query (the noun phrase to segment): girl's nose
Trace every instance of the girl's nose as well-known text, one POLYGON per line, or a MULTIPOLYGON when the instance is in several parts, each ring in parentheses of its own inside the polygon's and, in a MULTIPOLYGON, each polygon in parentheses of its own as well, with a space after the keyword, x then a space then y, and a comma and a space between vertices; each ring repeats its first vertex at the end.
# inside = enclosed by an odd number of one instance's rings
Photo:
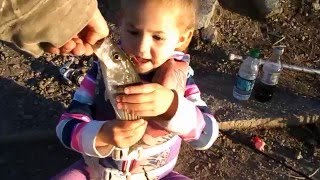
POLYGON ((143 58, 149 58, 150 51, 151 45, 151 40, 150 42, 149 38, 145 37, 141 37, 140 41, 138 42, 137 49, 138 56, 142 57, 143 58))

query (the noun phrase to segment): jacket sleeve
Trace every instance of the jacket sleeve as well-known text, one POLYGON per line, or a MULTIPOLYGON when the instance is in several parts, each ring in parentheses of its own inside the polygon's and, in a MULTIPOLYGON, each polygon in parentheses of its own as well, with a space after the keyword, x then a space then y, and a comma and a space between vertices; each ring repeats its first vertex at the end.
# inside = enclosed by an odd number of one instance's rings
POLYGON ((219 135, 219 129, 218 124, 216 120, 210 111, 206 104, 201 98, 199 89, 197 85, 196 85, 192 76, 189 76, 187 80, 187 84, 184 96, 178 96, 178 107, 176 112, 172 119, 168 121, 157 121, 162 127, 171 132, 178 135, 185 141, 198 150, 202 150, 210 148, 219 135))
POLYGON ((105 157, 111 154, 115 146, 111 146, 104 147, 104 154, 100 153, 95 144, 95 139, 99 131, 102 126, 106 121, 93 120, 92 116, 91 106, 93 103, 96 85, 96 80, 98 69, 98 64, 94 62, 93 66, 87 73, 79 88, 75 92, 73 99, 70 105, 65 113, 63 113, 56 127, 56 133, 58 137, 61 142, 65 147, 90 156, 101 157, 105 157))
POLYGON ((5 0, 0 2, 0 38, 1 40, 13 43, 19 48, 37 57, 43 53, 43 46, 47 45, 48 43, 56 47, 60 47, 69 40, 76 34, 82 30, 89 21, 97 7, 97 0, 45 0, 47 1, 39 0, 28 0, 28 2, 15 0, 5 0))

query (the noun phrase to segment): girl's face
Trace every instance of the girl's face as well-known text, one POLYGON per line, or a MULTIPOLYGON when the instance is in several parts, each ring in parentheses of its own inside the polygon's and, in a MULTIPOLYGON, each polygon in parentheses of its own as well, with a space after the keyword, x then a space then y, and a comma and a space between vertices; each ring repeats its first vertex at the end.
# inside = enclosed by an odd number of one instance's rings
POLYGON ((185 41, 186 37, 183 36, 177 25, 178 10, 160 4, 155 1, 146 1, 145 5, 141 3, 125 8, 120 27, 120 33, 121 45, 125 52, 134 57, 134 61, 137 72, 142 74, 147 73, 157 68, 167 61, 173 53, 175 49, 181 45, 185 41))

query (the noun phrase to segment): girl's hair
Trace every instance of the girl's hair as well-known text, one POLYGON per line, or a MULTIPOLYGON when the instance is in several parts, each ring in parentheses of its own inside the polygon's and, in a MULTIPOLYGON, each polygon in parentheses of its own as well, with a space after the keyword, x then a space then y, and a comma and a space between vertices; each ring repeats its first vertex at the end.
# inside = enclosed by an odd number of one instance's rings
MULTIPOLYGON (((135 3, 144 3, 148 1, 155 1, 160 4, 163 5, 170 7, 178 8, 179 9, 179 13, 177 17, 178 28, 179 27, 181 31, 181 32, 185 32, 190 31, 193 33, 197 25, 197 16, 198 4, 198 0, 121 0, 121 5, 122 9, 129 7, 135 3)), ((189 45, 192 38, 192 34, 187 40, 185 44, 181 46, 178 50, 182 51, 186 51, 186 50, 189 45)))

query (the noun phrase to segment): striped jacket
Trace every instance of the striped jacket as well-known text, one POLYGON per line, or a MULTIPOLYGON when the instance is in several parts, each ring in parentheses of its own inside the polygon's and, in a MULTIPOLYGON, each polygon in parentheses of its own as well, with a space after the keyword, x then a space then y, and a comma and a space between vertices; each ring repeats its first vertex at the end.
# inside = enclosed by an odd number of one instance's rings
MULTIPOLYGON (((168 121, 148 123, 147 129, 141 145, 146 149, 157 146, 161 150, 161 145, 168 140, 175 138, 175 142, 171 144, 170 149, 164 149, 159 153, 150 157, 146 157, 136 162, 134 165, 130 164, 130 172, 135 173, 142 173, 142 165, 145 167, 147 172, 158 168, 164 166, 169 163, 174 165, 180 150, 181 139, 188 143, 196 149, 200 150, 209 149, 218 136, 218 125, 215 119, 209 110, 205 102, 201 99, 199 90, 193 79, 193 71, 189 66, 187 81, 184 96, 178 96, 178 107, 176 112, 172 119, 168 121)), ((56 133, 62 144, 66 147, 76 151, 86 156, 99 158, 101 163, 102 160, 105 166, 117 169, 123 171, 128 163, 125 159, 117 160, 110 158, 115 147, 110 146, 110 153, 102 154, 96 149, 95 142, 95 138, 101 127, 105 122, 115 119, 115 113, 111 105, 110 101, 104 101, 103 81, 99 81, 99 66, 98 62, 94 62, 93 66, 88 72, 81 84, 74 94, 73 99, 70 105, 62 115, 56 129, 56 133), (103 101, 103 103, 98 103, 98 101, 103 101)), ((176 61, 189 61, 189 55, 176 52, 173 57, 176 61)), ((144 81, 150 81, 153 76, 152 72, 146 76, 142 77, 144 81)), ((172 166, 169 170, 173 170, 172 166)))

